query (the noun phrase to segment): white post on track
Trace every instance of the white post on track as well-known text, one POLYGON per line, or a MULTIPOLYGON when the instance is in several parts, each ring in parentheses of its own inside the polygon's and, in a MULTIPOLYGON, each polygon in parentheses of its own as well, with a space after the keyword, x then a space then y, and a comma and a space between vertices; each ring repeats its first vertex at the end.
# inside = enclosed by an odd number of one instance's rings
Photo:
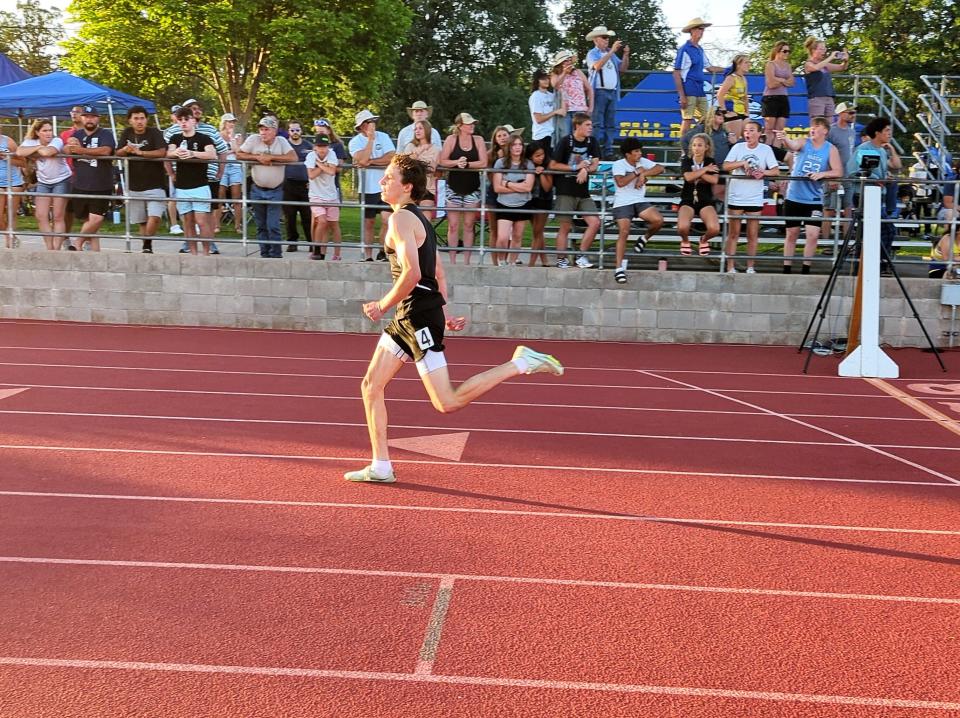
POLYGON ((881 246, 880 235, 882 191, 879 186, 864 186, 863 191, 863 208, 861 262, 861 304, 860 345, 839 364, 838 376, 853 377, 898 378, 899 366, 879 348, 880 268, 881 246))

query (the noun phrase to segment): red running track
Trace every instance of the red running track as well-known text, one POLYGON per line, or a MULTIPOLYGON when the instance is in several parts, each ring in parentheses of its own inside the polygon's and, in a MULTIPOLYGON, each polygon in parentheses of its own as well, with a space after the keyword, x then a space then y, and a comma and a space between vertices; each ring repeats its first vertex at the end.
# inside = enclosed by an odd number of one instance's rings
MULTIPOLYGON (((353 486, 339 477, 368 457, 357 385, 375 338, 366 336, 0 321, 0 581, 0 716, 704 716, 960 716, 960 490, 958 413, 948 400, 960 387, 920 352, 895 352, 904 379, 882 384, 835 378, 836 359, 815 358, 812 377, 799 374, 802 358, 788 348, 765 347, 543 343, 569 367, 559 381, 538 375, 508 382, 463 412, 445 417, 432 411, 414 372, 404 370, 388 395, 392 437, 459 437, 462 453, 442 459, 396 448, 397 485, 353 486)), ((498 340, 458 338, 450 342, 451 374, 457 381, 510 355, 512 344, 498 340)))

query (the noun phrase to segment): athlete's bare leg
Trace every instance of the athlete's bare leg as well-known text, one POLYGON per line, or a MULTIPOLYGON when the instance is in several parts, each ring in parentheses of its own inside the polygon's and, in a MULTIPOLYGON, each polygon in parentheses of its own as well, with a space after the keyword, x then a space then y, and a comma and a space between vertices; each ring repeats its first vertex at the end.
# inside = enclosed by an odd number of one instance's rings
POLYGON ((450 382, 447 366, 440 367, 420 377, 436 410, 442 413, 452 413, 463 408, 504 381, 521 374, 515 363, 510 361, 475 375, 455 387, 450 382))
POLYGON ((372 451, 373 459, 386 461, 390 458, 387 443, 387 430, 388 422, 384 396, 386 386, 394 377, 403 365, 402 360, 378 345, 375 351, 362 382, 361 388, 372 451))

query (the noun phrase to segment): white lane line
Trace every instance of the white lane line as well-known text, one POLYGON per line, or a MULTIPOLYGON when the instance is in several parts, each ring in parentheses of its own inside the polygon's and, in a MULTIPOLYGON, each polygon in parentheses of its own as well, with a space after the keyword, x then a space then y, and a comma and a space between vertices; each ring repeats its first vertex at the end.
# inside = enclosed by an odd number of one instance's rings
MULTIPOLYGON (((263 392, 254 392, 125 387, 78 385, 27 384, 23 383, 11 384, 0 382, 0 386, 11 386, 59 390, 77 390, 107 392, 145 393, 250 397, 361 401, 359 394, 339 395, 263 392)), ((570 409, 587 409, 599 411, 619 411, 667 413, 711 414, 741 416, 759 416, 768 415, 765 411, 721 410, 627 406, 619 405, 569 404, 534 402, 473 401, 472 406, 540 407, 570 409)), ((849 419, 864 420, 917 422, 926 422, 933 419, 914 416, 904 417, 884 417, 855 415, 789 413, 786 415, 805 418, 849 419)), ((406 398, 386 397, 387 402, 431 404, 428 398, 406 398)), ((750 391, 745 393, 784 394, 797 395, 797 392, 782 392, 750 391)), ((666 391, 696 391, 682 387, 668 387, 666 391)), ((846 396, 838 394, 815 394, 828 397, 846 396)), ((655 387, 636 387, 653 391, 655 387)), ((872 395, 855 395, 872 398, 879 398, 872 395)))
POLYGON ((643 694, 798 703, 826 704, 952 711, 960 709, 960 702, 933 701, 864 696, 852 696, 651 685, 566 681, 416 673, 399 673, 275 667, 94 660, 60 659, 0 656, 0 665, 46 668, 69 668, 89 670, 116 670, 291 677, 345 680, 426 683, 468 686, 480 686, 635 694, 643 694))
MULTIPOLYGON (((137 372, 162 372, 268 377, 284 377, 326 379, 348 379, 360 382, 363 375, 347 374, 325 374, 302 372, 240 371, 236 370, 153 367, 134 366, 8 362, 0 362, 0 366, 36 368, 114 370, 137 372)), ((724 389, 736 393, 782 394, 794 396, 806 395, 811 396, 869 398, 890 401, 894 399, 886 394, 837 393, 735 389, 724 389)), ((583 388, 652 391, 696 391, 686 387, 640 386, 636 385, 563 382, 563 388, 583 388)), ((512 382, 526 386, 542 386, 556 389, 558 383, 525 379, 521 382, 512 382)), ((410 377, 396 376, 393 381, 405 381, 422 383, 419 377, 410 377)), ((21 382, 16 386, 25 386, 21 382)))
MULTIPOLYGON (((528 434, 532 435, 590 437, 600 439, 651 439, 659 441, 703 441, 760 444, 782 444, 792 446, 833 446, 849 448, 868 448, 924 471, 960 484, 960 482, 921 466, 879 450, 884 444, 868 445, 842 436, 781 414, 760 412, 763 416, 789 419, 840 439, 840 441, 801 441, 794 439, 766 439, 754 437, 733 437, 678 434, 630 434, 605 431, 562 431, 555 429, 526 429, 460 426, 456 427, 421 424, 391 424, 392 429, 413 429, 419 431, 466 431, 491 434, 528 434)), ((272 424, 302 426, 328 426, 358 428, 366 428, 367 424, 341 421, 308 421, 301 419, 262 419, 207 416, 175 416, 148 414, 121 414, 75 411, 30 411, 19 409, 0 409, 0 414, 11 414, 23 416, 75 416, 98 419, 141 419, 147 421, 168 421, 201 422, 228 424, 272 424)), ((901 445, 897 444, 888 448, 946 451, 960 451, 960 446, 901 445)))
POLYGON ((452 577, 447 576, 441 579, 437 593, 414 672, 418 675, 432 675, 435 661, 454 586, 454 581, 452 577))
POLYGON ((0 563, 19 564, 85 566, 120 568, 144 568, 168 570, 199 570, 346 576, 428 579, 488 583, 519 584, 654 591, 664 591, 819 599, 948 605, 960 605, 960 598, 846 593, 736 587, 606 581, 579 579, 438 573, 434 572, 401 571, 300 566, 285 566, 175 562, 137 561, 7 556, 0 556, 0 563))
MULTIPOLYGON (((809 441, 752 437, 718 437, 699 435, 643 434, 484 427, 461 427, 393 424, 390 428, 447 432, 453 431, 504 434, 521 434, 625 439, 696 441, 804 446, 858 448, 869 448, 879 453, 956 483, 960 482, 902 458, 880 451, 881 448, 890 448, 947 451, 960 451, 960 445, 954 446, 865 444, 796 419, 796 422, 841 439, 840 441, 809 441)), ((24 410, 0 410, 0 414, 144 420, 149 421, 165 421, 312 426, 367 428, 365 423, 311 421, 302 420, 182 416, 176 415, 152 415, 109 413, 36 411, 24 410)), ((794 420, 792 416, 768 411, 758 411, 757 415, 770 418, 780 418, 794 420)))
MULTIPOLYGON (((956 479, 936 470, 884 450, 878 446, 865 443, 844 435, 781 413, 768 409, 734 397, 727 396, 718 391, 701 388, 702 391, 712 396, 720 397, 744 406, 763 411, 773 416, 828 435, 841 440, 852 446, 864 449, 944 480, 960 487, 960 480, 956 479)), ((658 379, 674 382, 681 385, 691 387, 696 386, 679 380, 659 376, 645 370, 637 370, 643 373, 658 379)))
MULTIPOLYGON (((412 459, 391 459, 393 463, 402 464, 462 467, 466 466, 487 469, 526 469, 540 471, 565 471, 637 475, 655 475, 685 477, 761 479, 882 485, 900 485, 914 487, 956 488, 956 484, 933 482, 802 476, 699 471, 687 471, 635 468, 577 466, 565 465, 515 464, 412 459)), ((344 463, 370 459, 369 455, 357 456, 336 456, 231 452, 214 452, 94 447, 18 444, 0 444, 0 450, 71 452, 230 458, 251 459, 273 459, 344 463)))
POLYGON ((471 507, 455 507, 356 503, 200 497, 128 495, 0 490, 0 496, 36 498, 55 498, 116 501, 169 502, 173 503, 239 505, 342 509, 382 511, 402 511, 475 514, 587 520, 639 522, 643 523, 696 524, 761 528, 776 528, 809 530, 928 535, 941 536, 960 536, 960 530, 947 530, 824 524, 750 521, 702 518, 688 518, 603 512, 541 511, 471 507))

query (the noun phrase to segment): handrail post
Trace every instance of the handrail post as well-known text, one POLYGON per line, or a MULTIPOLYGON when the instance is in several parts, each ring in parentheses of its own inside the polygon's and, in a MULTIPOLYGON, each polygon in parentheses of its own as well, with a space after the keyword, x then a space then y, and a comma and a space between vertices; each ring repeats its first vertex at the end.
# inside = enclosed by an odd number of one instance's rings
MULTIPOLYGON (((480 204, 479 227, 479 235, 477 238, 477 244, 479 248, 479 252, 478 265, 482 266, 485 254, 485 247, 484 242, 485 238, 486 214, 486 206, 487 172, 487 168, 480 168, 480 204)), ((467 261, 469 261, 469 250, 467 256, 467 261)), ((495 246, 493 254, 495 258, 495 246)))
MULTIPOLYGON (((241 182, 240 215, 241 240, 244 256, 248 256, 248 197, 247 188, 248 184, 245 180, 241 182)), ((247 164, 246 160, 241 162, 244 178, 246 174, 247 164)), ((236 216, 234 220, 236 225, 236 216)))
POLYGON ((126 252, 132 252, 132 244, 131 229, 129 207, 130 169, 128 156, 122 159, 123 170, 122 174, 123 180, 121 187, 124 216, 124 227, 126 252))

